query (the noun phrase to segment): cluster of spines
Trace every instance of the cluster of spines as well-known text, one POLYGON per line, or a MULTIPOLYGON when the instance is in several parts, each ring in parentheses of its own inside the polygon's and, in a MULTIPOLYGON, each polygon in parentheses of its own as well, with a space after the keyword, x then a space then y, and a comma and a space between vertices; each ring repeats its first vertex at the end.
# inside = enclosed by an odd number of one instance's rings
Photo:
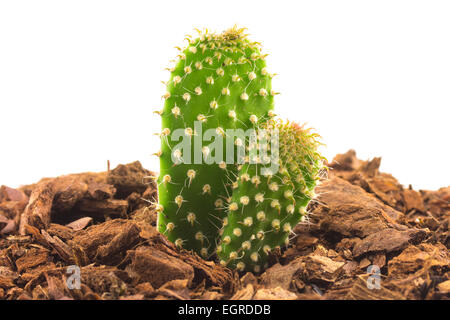
POLYGON ((323 168, 323 159, 317 151, 318 144, 317 135, 293 123, 270 120, 261 127, 267 132, 274 129, 278 129, 279 139, 279 170, 274 174, 268 174, 262 161, 244 164, 240 170, 231 200, 227 207, 228 215, 224 218, 221 241, 217 251, 221 264, 242 271, 259 272, 266 268, 269 254, 272 250, 288 243, 294 227, 306 217, 306 208, 309 202, 315 197, 314 190, 323 168))
MULTIPOLYGON (((248 40, 242 29, 233 28, 221 34, 204 32, 196 39, 187 38, 189 43, 186 49, 181 49, 176 66, 170 69, 171 78, 167 85, 167 91, 164 95, 165 103, 163 110, 156 112, 162 116, 161 149, 157 154, 160 158, 160 175, 158 179, 158 190, 159 202, 156 206, 158 213, 158 229, 179 247, 194 250, 205 258, 214 253, 218 239, 218 230, 226 213, 222 206, 229 197, 231 186, 230 180, 237 172, 235 165, 228 165, 223 161, 207 165, 185 163, 187 158, 195 161, 194 143, 187 151, 174 147, 179 143, 171 141, 170 136, 176 129, 182 129, 185 137, 192 140, 199 138, 202 144, 201 133, 194 123, 201 122, 201 130, 214 129, 218 137, 223 137, 227 129, 248 128, 256 124, 259 120, 271 118, 272 114, 274 93, 271 88, 272 75, 267 72, 264 55, 260 54, 260 44, 248 40)), ((208 145, 201 145, 202 162, 213 155, 208 145)), ((225 157, 225 146, 223 152, 225 157)))

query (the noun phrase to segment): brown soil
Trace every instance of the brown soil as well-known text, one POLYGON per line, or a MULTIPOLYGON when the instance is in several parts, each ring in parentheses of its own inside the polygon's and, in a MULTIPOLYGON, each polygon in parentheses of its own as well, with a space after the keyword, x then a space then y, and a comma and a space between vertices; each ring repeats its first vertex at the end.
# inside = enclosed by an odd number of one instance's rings
POLYGON ((318 189, 319 199, 311 204, 309 220, 297 226, 290 246, 273 254, 270 267, 261 275, 238 274, 211 261, 206 261, 187 251, 177 249, 155 230, 156 214, 149 207, 149 202, 156 202, 156 187, 151 177, 155 174, 143 168, 139 162, 119 166, 106 172, 77 174, 42 180, 36 184, 14 189, 4 186, 0 187, 0 299, 450 299, 450 238, 449 234, 450 214, 450 186, 436 191, 416 191, 411 188, 403 188, 392 175, 379 172, 380 157, 369 161, 358 161, 354 151, 350 151, 336 157, 330 165, 329 179, 323 182, 318 189), (69 289, 67 285, 72 274, 67 268, 74 265, 81 267, 81 285, 79 289, 69 289), (380 274, 373 274, 375 266, 379 268, 380 274))

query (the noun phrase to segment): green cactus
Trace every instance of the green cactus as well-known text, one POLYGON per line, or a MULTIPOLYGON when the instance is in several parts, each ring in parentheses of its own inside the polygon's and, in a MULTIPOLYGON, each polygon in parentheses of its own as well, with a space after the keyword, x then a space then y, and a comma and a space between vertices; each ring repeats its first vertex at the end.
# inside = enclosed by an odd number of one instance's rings
POLYGON ((212 148, 202 141, 202 133, 211 128, 215 131, 214 141, 226 134, 226 129, 249 129, 260 119, 268 119, 272 114, 274 93, 271 89, 271 75, 267 72, 265 58, 261 53, 259 44, 248 40, 242 29, 235 27, 220 34, 201 32, 196 40, 188 38, 189 45, 181 51, 176 66, 171 69, 171 77, 167 85, 164 108, 160 113, 162 122, 160 161, 160 174, 158 180, 158 192, 159 202, 156 206, 158 213, 158 230, 179 247, 195 251, 206 258, 215 252, 222 221, 226 214, 223 205, 231 192, 231 181, 237 173, 237 167, 229 162, 225 145, 212 148), (185 138, 193 142, 185 149, 177 147, 178 142, 171 139, 176 131, 182 133, 179 138, 185 138), (217 159, 222 151, 224 155, 223 160, 210 163, 212 158, 217 159), (206 165, 202 158, 210 161, 206 165))
MULTIPOLYGON (((320 177, 323 166, 323 159, 317 150, 319 144, 318 135, 293 123, 271 120, 261 126, 269 136, 278 131, 279 149, 267 148, 268 155, 278 155, 279 170, 275 174, 274 170, 263 172, 268 167, 260 157, 251 163, 247 162, 241 167, 231 201, 228 206, 228 216, 224 218, 221 241, 217 251, 221 264, 242 271, 260 272, 267 267, 267 259, 270 251, 289 242, 289 236, 294 228, 306 215, 306 208, 309 202, 315 197, 314 189, 320 177)), ((257 134, 267 140, 267 135, 257 134)), ((259 138, 259 144, 264 142, 259 138)))

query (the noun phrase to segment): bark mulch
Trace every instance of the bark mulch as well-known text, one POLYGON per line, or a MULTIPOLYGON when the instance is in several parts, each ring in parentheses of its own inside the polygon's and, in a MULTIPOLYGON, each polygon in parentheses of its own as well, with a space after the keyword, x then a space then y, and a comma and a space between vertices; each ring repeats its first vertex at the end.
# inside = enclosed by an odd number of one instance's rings
POLYGON ((149 203, 157 201, 156 186, 151 178, 156 174, 143 168, 139 162, 119 166, 106 172, 74 174, 44 179, 35 184, 15 189, 4 186, 0 187, 0 299, 206 299, 210 300, 281 299, 450 299, 450 186, 435 191, 413 190, 411 186, 405 188, 390 174, 379 172, 381 158, 364 161, 357 159, 355 152, 351 150, 338 156, 331 163, 328 178, 316 189, 320 197, 309 206, 310 215, 307 221, 296 226, 290 245, 273 254, 270 267, 260 275, 250 273, 240 274, 222 267, 214 261, 206 261, 187 251, 178 249, 156 230, 156 213, 150 209, 149 203), (79 287, 73 277, 78 271, 81 277, 79 287))

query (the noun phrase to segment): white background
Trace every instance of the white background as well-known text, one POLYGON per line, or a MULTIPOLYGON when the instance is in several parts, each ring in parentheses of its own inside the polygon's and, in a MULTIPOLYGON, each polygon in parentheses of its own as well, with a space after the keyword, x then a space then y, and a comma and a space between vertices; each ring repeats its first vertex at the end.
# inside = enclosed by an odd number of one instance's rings
POLYGON ((158 161, 150 155, 159 149, 159 142, 151 133, 159 131, 159 118, 151 113, 162 106, 161 95, 166 91, 160 80, 168 80, 169 74, 164 69, 177 53, 173 46, 184 46, 184 34, 193 33, 194 27, 221 31, 235 24, 247 27, 252 39, 262 42, 264 52, 269 54, 268 61, 269 71, 280 74, 273 81, 274 89, 281 92, 276 101, 277 114, 301 122, 306 122, 320 133, 328 147, 324 151, 327 159, 354 147, 362 160, 382 155, 382 170, 393 174, 405 185, 412 184, 415 189, 436 189, 449 184, 449 158, 450 56, 450 1, 361 1, 191 1, 0 1, 0 183, 14 187, 39 180, 42 176, 54 176, 76 172, 105 170, 108 158, 113 166, 139 159, 148 169, 158 171, 158 161))

